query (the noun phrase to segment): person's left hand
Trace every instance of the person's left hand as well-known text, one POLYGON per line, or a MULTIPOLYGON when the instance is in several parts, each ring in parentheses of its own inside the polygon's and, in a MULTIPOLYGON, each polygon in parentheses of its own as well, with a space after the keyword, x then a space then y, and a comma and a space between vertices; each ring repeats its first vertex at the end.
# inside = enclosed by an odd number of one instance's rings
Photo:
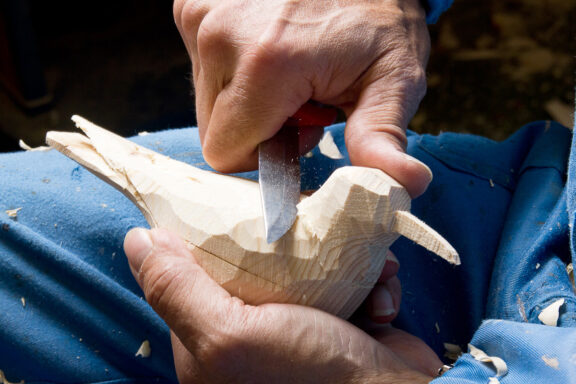
POLYGON ((177 374, 181 383, 346 383, 428 383, 442 364, 433 352, 420 340, 404 332, 388 327, 379 328, 374 338, 348 322, 314 308, 287 304, 248 305, 238 298, 232 296, 209 277, 196 261, 184 242, 177 236, 165 230, 152 230, 134 229, 127 234, 124 246, 131 268, 149 303, 172 329, 172 342, 177 374))

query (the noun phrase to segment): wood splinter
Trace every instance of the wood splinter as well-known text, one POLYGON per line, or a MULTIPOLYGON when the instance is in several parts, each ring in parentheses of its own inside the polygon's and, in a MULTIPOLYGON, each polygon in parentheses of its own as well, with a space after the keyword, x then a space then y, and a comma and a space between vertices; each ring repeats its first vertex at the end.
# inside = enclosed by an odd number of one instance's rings
POLYGON ((446 240, 409 212, 411 200, 404 188, 380 170, 360 167, 344 167, 335 171, 320 189, 310 196, 302 195, 296 220, 291 229, 279 240, 269 245, 266 241, 258 184, 253 181, 206 171, 172 159, 136 144, 104 129, 78 116, 73 116, 73 121, 85 134, 66 132, 47 132, 47 143, 120 190, 138 206, 151 226, 166 228, 175 232, 188 242, 196 259, 211 276, 230 293, 253 305, 270 302, 293 303, 313 306, 345 318, 349 317, 365 298, 376 282, 384 265, 388 248, 402 234, 454 264, 461 263, 457 253, 446 240))

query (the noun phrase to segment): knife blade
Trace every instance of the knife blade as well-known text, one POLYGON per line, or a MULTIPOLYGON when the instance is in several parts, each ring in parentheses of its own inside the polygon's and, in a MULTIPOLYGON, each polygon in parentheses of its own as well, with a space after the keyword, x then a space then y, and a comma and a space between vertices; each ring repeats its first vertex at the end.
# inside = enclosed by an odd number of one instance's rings
POLYGON ((300 175, 299 152, 298 126, 293 124, 286 124, 271 138, 259 144, 259 180, 266 233, 266 239, 269 244, 281 238, 291 227, 297 215, 297 205, 300 198, 300 175))
POLYGON ((338 114, 338 109, 309 100, 291 117, 286 121, 280 131, 270 139, 260 144, 258 149, 259 155, 259 179, 267 242, 271 243, 281 238, 291 227, 297 216, 297 205, 300 199, 299 131, 299 127, 323 127, 334 123, 338 114))

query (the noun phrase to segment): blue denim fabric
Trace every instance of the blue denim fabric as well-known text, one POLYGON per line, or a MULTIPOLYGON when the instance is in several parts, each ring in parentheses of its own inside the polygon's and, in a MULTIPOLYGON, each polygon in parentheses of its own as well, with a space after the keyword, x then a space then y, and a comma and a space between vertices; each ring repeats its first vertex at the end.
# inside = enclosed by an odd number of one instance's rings
MULTIPOLYGON (((574 207, 566 203, 576 195, 570 181, 566 184, 569 157, 571 138, 571 133, 566 129, 554 124, 543 122, 530 125, 519 133, 531 138, 523 144, 527 152, 519 158, 519 167, 514 167, 509 176, 513 186, 494 257, 486 305, 486 319, 475 332, 470 343, 491 356, 497 356, 507 363, 509 372, 500 379, 501 383, 569 383, 576 381, 576 366, 573 361, 576 356, 575 303, 574 290, 566 272, 566 264, 572 261, 574 253, 569 240, 574 207), (537 317, 543 309, 558 299, 564 299, 557 327, 543 325, 537 317)), ((482 364, 466 354, 456 362, 456 367, 432 383, 485 383, 496 374, 489 364, 482 364)), ((477 236, 485 236, 483 229, 477 236)), ((569 173, 574 173, 572 164, 569 173)), ((459 342, 464 351, 466 346, 459 342)))
MULTIPOLYGON (((396 325, 424 339, 441 356, 446 342, 466 348, 467 342, 506 361, 510 370, 501 383, 541 382, 545 379, 565 383, 572 372, 575 345, 573 292, 565 272, 565 263, 572 258, 571 244, 575 202, 572 176, 564 187, 571 132, 557 124, 542 122, 527 126, 501 144, 477 136, 454 134, 435 136, 409 134, 409 152, 429 165, 436 176, 427 193, 413 202, 413 212, 446 237, 461 254, 462 266, 453 267, 408 240, 401 239, 392 246, 401 263, 400 277, 403 283, 403 302, 396 325), (536 318, 542 308, 559 297, 566 298, 558 327, 541 326, 536 318), (558 368, 545 364, 557 358, 558 368)), ((125 233, 134 226, 147 226, 141 214, 126 197, 60 154, 54 151, 0 154, 0 367, 9 381, 24 380, 28 383, 81 382, 125 383, 176 382, 167 328, 145 302, 131 275, 121 246, 125 233), (149 339, 153 354, 147 359, 134 355, 143 341, 149 339), (4 211, 22 207, 16 218, 10 218, 4 211)), ((205 168, 196 129, 180 129, 133 138, 138 143, 192 165, 205 168)), ((343 138, 343 124, 329 128, 346 158, 333 161, 315 150, 312 157, 302 159, 303 189, 317 188, 335 168, 348 164, 343 138)), ((482 364, 465 354, 451 371, 433 383, 485 383, 493 373, 489 365, 482 364)), ((242 176, 256 178, 256 171, 242 176)))
POLYGON ((452 4, 454 0, 424 0, 424 4, 426 11, 426 19, 427 23, 431 24, 436 23, 441 14, 449 8, 452 4))

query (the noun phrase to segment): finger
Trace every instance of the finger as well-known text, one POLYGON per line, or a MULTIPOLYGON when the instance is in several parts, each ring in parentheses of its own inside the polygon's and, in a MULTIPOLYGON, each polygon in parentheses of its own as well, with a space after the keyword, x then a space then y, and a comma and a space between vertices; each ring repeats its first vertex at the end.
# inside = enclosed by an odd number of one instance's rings
POLYGON ((378 341, 393 351, 396 355, 400 357, 402 361, 410 367, 424 374, 434 377, 437 375, 438 370, 442 365, 442 363, 432 349, 420 339, 404 331, 391 327, 380 327, 377 333, 373 335, 378 341))
POLYGON ((408 333, 390 326, 373 325, 365 327, 372 337, 396 355, 403 363, 416 370, 431 377, 435 377, 442 364, 433 350, 419 338, 408 333))
POLYGON ((187 49, 188 53, 192 56, 196 54, 197 48, 196 44, 198 31, 200 25, 205 16, 207 15, 210 9, 210 4, 209 0, 196 0, 192 1, 188 0, 175 0, 173 4, 173 16, 176 26, 187 49))
POLYGON ((396 276, 399 270, 400 266, 399 262, 393 252, 388 251, 386 257, 386 261, 382 271, 378 280, 378 283, 384 283, 388 280, 394 276, 396 276))
POLYGON ((406 136, 406 127, 416 110, 425 90, 425 79, 422 70, 417 67, 402 70, 408 73, 380 75, 376 72, 384 72, 388 69, 375 67, 367 75, 366 86, 361 92, 357 103, 348 118, 345 134, 347 147, 352 164, 360 166, 379 168, 395 179, 406 188, 410 195, 414 198, 423 193, 432 179, 432 173, 426 165, 405 153, 407 141, 406 136))
MULTIPOLYGON (((237 172, 255 169, 257 165, 257 145, 270 138, 279 130, 289 117, 297 111, 312 95, 311 85, 299 74, 295 73, 294 66, 289 65, 286 53, 261 41, 257 48, 244 55, 232 79, 218 95, 214 103, 203 145, 204 156, 209 164, 216 169, 223 172, 237 172)), ((311 145, 317 140, 319 129, 304 131, 301 136, 302 149, 311 145)))
POLYGON ((227 324, 236 324, 239 320, 234 318, 235 313, 234 306, 240 304, 238 299, 232 299, 230 295, 213 280, 206 273, 197 263, 184 242, 176 235, 166 230, 156 229, 150 231, 139 228, 130 231, 125 238, 124 247, 131 268, 144 292, 146 299, 153 309, 165 320, 168 325, 188 348, 194 348, 209 338, 213 338, 227 330, 227 324))
POLYGON ((400 268, 399 262, 392 252, 388 250, 386 261, 382 270, 381 274, 372 290, 364 302, 364 310, 369 319, 376 324, 387 324, 394 320, 398 313, 401 301, 401 285, 399 280, 396 276, 400 268))
POLYGON ((397 315, 400 307, 401 299, 401 287, 400 280, 395 276, 388 280, 383 284, 377 284, 372 290, 368 299, 368 314, 372 321, 379 324, 391 323, 397 315))
POLYGON ((239 21, 234 19, 234 12, 229 12, 226 7, 211 8, 209 13, 206 0, 199 3, 194 11, 199 14, 197 18, 202 18, 200 23, 190 22, 191 26, 187 34, 193 38, 192 47, 190 55, 193 63, 193 76, 195 95, 197 122, 202 143, 207 133, 211 117, 214 111, 214 105, 218 96, 232 79, 239 53, 234 38, 234 27, 239 21))
POLYGON ((174 363, 179 384, 180 383, 192 383, 197 382, 200 369, 200 366, 194 357, 182 343, 178 337, 172 332, 170 332, 171 338, 171 344, 173 352, 174 363))

